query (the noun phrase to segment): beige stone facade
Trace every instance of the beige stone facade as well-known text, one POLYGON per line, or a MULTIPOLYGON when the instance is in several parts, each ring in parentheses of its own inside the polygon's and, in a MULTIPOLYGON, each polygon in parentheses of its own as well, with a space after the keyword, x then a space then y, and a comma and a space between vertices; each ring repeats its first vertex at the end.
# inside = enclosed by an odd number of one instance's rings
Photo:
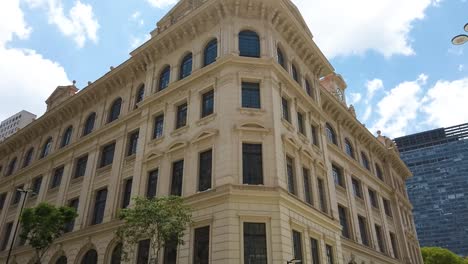
MULTIPOLYGON (((33 206, 42 201, 57 205, 69 205, 71 200, 78 199, 78 217, 71 232, 65 234, 48 251, 43 263, 55 263, 60 256, 66 256, 68 263, 82 263, 83 255, 90 249, 96 250, 99 263, 111 263, 112 252, 117 244, 114 233, 119 223, 117 216, 124 200, 127 179, 132 179, 131 196, 145 196, 148 191, 148 178, 151 171, 158 170, 156 196, 165 196, 174 191, 174 162, 184 160, 180 193, 193 208, 193 225, 187 229, 184 245, 178 245, 177 264, 194 263, 194 229, 209 225, 209 263, 245 264, 244 223, 260 223, 265 225, 266 260, 252 263, 284 263, 294 258, 294 242, 300 241, 303 263, 313 263, 312 238, 316 240, 319 263, 422 263, 409 202, 403 182, 411 175, 391 141, 383 136, 374 137, 356 118, 353 107, 348 107, 343 96, 346 85, 314 43, 310 32, 296 7, 288 0, 183 0, 160 21, 150 40, 131 53, 131 58, 76 94, 74 86, 59 87, 49 99, 47 113, 0 145, 0 206, 2 194, 4 199, 0 212, 0 245, 13 240, 13 231, 6 237, 8 226, 15 227, 21 201, 15 198, 16 187, 34 188, 38 193, 27 198, 26 206, 33 206), (247 184, 245 177, 249 160, 244 158, 244 143, 261 145, 261 184, 247 184), (245 57, 239 44, 239 33, 246 30, 258 34, 260 44, 259 57, 245 57), (210 149, 212 153, 211 181, 207 190, 200 191, 200 153, 210 149), (211 40, 216 40, 216 61, 205 66, 205 48, 211 40), (106 190, 102 219, 96 225, 96 200, 100 190, 106 190), (181 74, 182 58, 191 53, 193 65, 189 77, 181 74), (204 94, 213 91, 214 111, 204 115, 204 94), (245 93, 242 87, 247 83, 256 85, 260 100, 245 93), (160 90, 164 82, 159 76, 170 66, 170 80, 167 88, 160 90), (138 130, 136 152, 132 151, 132 136, 138 130), (163 130, 157 129, 156 120, 163 114, 163 130), (186 123, 176 121, 183 113, 185 103, 186 123), (367 233, 368 246, 364 245, 362 231, 367 233), (282 53, 283 68, 278 62, 279 49, 282 53), (346 223, 347 231, 345 237, 340 223, 346 223), (300 234, 299 240, 293 240, 293 230, 300 234), (108 149, 114 153, 109 161, 108 149), (94 125, 89 131, 90 118, 94 125), (143 101, 138 99, 144 90, 143 101)), ((19 245, 17 240, 12 263, 28 263, 33 255, 29 247, 19 245)), ((0 262, 4 263, 7 253, 5 249, 0 255, 0 262)))

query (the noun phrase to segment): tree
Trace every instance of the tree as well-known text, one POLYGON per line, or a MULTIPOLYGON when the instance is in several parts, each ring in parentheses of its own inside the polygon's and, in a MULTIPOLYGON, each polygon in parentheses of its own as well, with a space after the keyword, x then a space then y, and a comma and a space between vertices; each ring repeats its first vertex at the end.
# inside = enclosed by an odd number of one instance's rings
POLYGON ((423 260, 425 264, 464 264, 462 258, 454 253, 447 249, 442 248, 438 247, 423 247, 421 249, 423 260))
POLYGON ((135 203, 134 207, 121 210, 120 217, 124 220, 124 224, 118 229, 117 234, 123 245, 123 258, 127 261, 133 256, 132 252, 138 242, 145 239, 150 239, 150 250, 149 255, 150 263, 158 264, 161 249, 171 242, 183 244, 182 237, 187 226, 191 221, 191 215, 190 208, 183 203, 183 199, 177 196, 168 196, 170 197, 146 198, 134 198, 135 203))
POLYGON ((75 219, 77 215, 75 208, 65 207, 58 207, 45 203, 40 203, 37 207, 25 209, 20 218, 22 230, 20 237, 35 249, 35 259, 36 263, 40 264, 42 258, 54 240, 61 236, 64 232, 65 224, 75 219))

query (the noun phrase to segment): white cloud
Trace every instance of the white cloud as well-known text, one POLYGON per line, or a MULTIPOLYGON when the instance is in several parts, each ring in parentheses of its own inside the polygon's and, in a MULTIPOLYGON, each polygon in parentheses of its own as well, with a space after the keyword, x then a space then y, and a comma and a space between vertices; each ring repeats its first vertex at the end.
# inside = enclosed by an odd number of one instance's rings
POLYGON ((458 67, 458 71, 462 72, 464 69, 464 65, 462 64, 461 63, 458 67))
POLYGON ((414 54, 409 35, 413 22, 424 18, 426 9, 432 5, 436 5, 441 0, 358 0, 354 1, 336 0, 292 0, 301 11, 313 34, 319 46, 329 58, 363 53, 370 50, 380 53, 387 57, 394 55, 410 55, 414 54))
POLYGON ((129 21, 136 22, 138 25, 142 26, 144 25, 144 21, 141 17, 141 13, 138 11, 134 11, 136 12, 132 13, 129 19, 129 21))
POLYGON ((365 112, 362 118, 362 122, 367 122, 371 116, 372 112, 372 106, 368 105, 366 108, 365 112))
POLYGON ((163 8, 174 4, 178 2, 178 0, 146 0, 148 3, 157 8, 163 8))
POLYGON ((383 81, 380 79, 374 79, 369 81, 367 81, 365 87, 366 85, 367 91, 367 96, 366 100, 369 101, 374 97, 375 92, 384 88, 383 81))
POLYGON ((138 47, 151 38, 151 36, 150 34, 146 34, 143 36, 139 37, 131 36, 130 41, 130 49, 132 50, 138 47))
POLYGON ((359 103, 361 101, 362 97, 363 96, 359 93, 350 93, 350 98, 349 103, 353 105, 359 103))

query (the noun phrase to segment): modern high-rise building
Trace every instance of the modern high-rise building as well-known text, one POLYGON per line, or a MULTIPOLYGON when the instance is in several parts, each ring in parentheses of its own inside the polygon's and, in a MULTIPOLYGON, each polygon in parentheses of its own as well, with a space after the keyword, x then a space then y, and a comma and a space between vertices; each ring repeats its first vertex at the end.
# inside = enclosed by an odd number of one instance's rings
POLYGON ((436 246, 446 248, 460 255, 468 256, 468 127, 468 123, 457 126, 432 130, 395 139, 402 157, 415 176, 409 179, 406 184, 410 199, 414 207, 413 211, 418 235, 422 246, 436 246))
MULTIPOLYGON (((182 0, 158 22, 150 40, 131 53, 131 58, 77 93, 74 86, 59 87, 47 101, 48 110, 42 117, 0 144, 0 166, 4 167, 0 181, 0 251, 0 261, 4 260, 12 240, 23 196, 15 190, 20 187, 31 188, 35 194, 27 197, 26 206, 31 207, 43 201, 57 205, 68 205, 77 209, 79 217, 67 226, 67 233, 49 249, 42 263, 120 263, 120 245, 115 235, 120 209, 132 205, 131 197, 178 195, 184 197, 193 210, 193 224, 187 227, 183 245, 170 244, 162 251, 160 263, 195 264, 284 264, 293 259, 308 263, 423 264, 412 218, 412 208, 403 185, 411 173, 400 158, 392 141, 380 135, 376 138, 356 118, 354 108, 346 106, 345 83, 318 48, 298 9, 288 0, 182 0)), ((24 241, 16 240, 12 263, 28 263, 34 254, 24 241)), ((135 246, 132 263, 148 263, 149 240, 143 240, 135 246)))
POLYGON ((32 122, 36 119, 36 115, 33 114, 27 111, 24 110, 6 119, 0 123, 0 142, 4 140, 26 126, 32 122))

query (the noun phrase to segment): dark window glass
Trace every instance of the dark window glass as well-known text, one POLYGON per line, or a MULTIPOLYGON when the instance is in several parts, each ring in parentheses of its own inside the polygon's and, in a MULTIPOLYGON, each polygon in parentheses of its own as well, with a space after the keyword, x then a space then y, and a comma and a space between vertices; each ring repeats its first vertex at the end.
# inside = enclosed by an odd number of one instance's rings
POLYGON ((154 122, 153 139, 157 139, 162 137, 163 136, 164 124, 164 115, 162 114, 155 117, 154 122))
POLYGON ((22 192, 18 191, 18 189, 23 189, 24 187, 25 186, 21 185, 15 188, 15 192, 12 200, 12 205, 18 204, 20 201, 22 196, 22 192))
POLYGON ((109 112, 109 114, 107 122, 109 123, 114 121, 118 119, 120 115, 121 109, 122 100, 123 99, 119 98, 115 100, 111 106, 109 112))
POLYGON ((353 192, 356 197, 363 198, 362 193, 361 185, 360 181, 354 178, 352 178, 352 180, 353 192))
POLYGON ((354 151, 354 150, 351 143, 350 143, 348 139, 345 139, 345 150, 346 154, 354 159, 355 158, 354 151))
POLYGON ((61 166, 57 168, 55 168, 53 173, 50 185, 50 189, 52 189, 58 187, 60 185, 64 170, 64 168, 65 167, 61 166))
POLYGON ((342 174, 342 169, 341 169, 334 165, 332 165, 332 173, 334 180, 335 184, 340 186, 343 187, 345 186, 344 181, 343 172, 342 174))
POLYGON ((305 82, 305 86, 306 92, 310 97, 314 97, 313 93, 313 89, 312 88, 309 81, 307 79, 305 82))
POLYGON ((326 135, 329 142, 335 145, 338 145, 337 140, 337 138, 334 129, 328 124, 326 124, 326 135))
POLYGON ((312 260, 312 264, 320 264, 320 253, 318 240, 317 240, 313 238, 310 239, 311 243, 311 248, 312 260))
POLYGON ((207 44, 204 51, 204 66, 210 65, 211 64, 215 62, 218 55, 218 46, 216 38, 207 44))
POLYGON ((98 256, 96 250, 92 249, 91 249, 84 255, 82 259, 81 264, 97 264, 98 256))
POLYGON ((31 196, 37 196, 39 194, 42 183, 42 176, 38 176, 40 177, 36 177, 33 181, 32 186, 32 191, 31 196))
POLYGON ((145 239, 147 240, 142 240, 138 242, 137 262, 137 264, 148 264, 149 259, 150 243, 150 239, 145 239))
POLYGON ((341 226, 342 226, 342 236, 344 236, 346 238, 350 239, 350 234, 349 230, 348 217, 347 212, 345 208, 339 205, 338 206, 339 218, 341 226))
POLYGON ((98 191, 97 190, 96 195, 92 223, 93 225, 102 223, 104 216, 105 207, 106 203, 107 195, 107 189, 103 189, 98 191))
POLYGON ((8 239, 9 240, 13 225, 13 222, 10 222, 6 224, 3 230, 1 246, 0 247, 0 251, 4 251, 7 247, 8 243, 8 239))
POLYGON ((288 100, 283 97, 282 100, 282 115, 283 119, 284 119, 290 122, 289 104, 288 100))
POLYGON ((184 57, 181 63, 180 70, 179 79, 182 79, 192 74, 192 52, 184 57))
POLYGON ((300 78, 299 73, 295 65, 292 65, 292 72, 293 78, 296 82, 300 83, 300 78))
POLYGON ((326 250, 327 264, 334 264, 334 261, 333 250, 332 246, 328 245, 326 245, 326 250))
POLYGON ((96 113, 91 113, 86 120, 83 129, 83 136, 90 134, 93 131, 96 117, 96 113))
MULTIPOLYGON (((69 201, 68 207, 75 209, 76 212, 78 209, 79 204, 79 200, 80 199, 76 198, 69 201)), ((75 220, 73 220, 65 224, 64 232, 66 233, 69 232, 73 231, 74 226, 75 222, 75 220)))
POLYGON ((203 152, 199 154, 199 176, 198 191, 203 191, 207 190, 211 188, 212 174, 212 151, 210 148, 210 150, 203 152))
POLYGON ((74 178, 76 178, 81 177, 85 175, 87 162, 88 158, 87 154, 86 156, 81 157, 77 159, 75 167, 74 178))
POLYGON ((250 57, 254 57, 259 58, 260 56, 260 41, 259 37, 257 33, 252 31, 243 31, 239 33, 239 51, 240 56, 250 57))
POLYGON ((382 198, 383 200, 384 210, 386 215, 390 217, 392 217, 392 211, 390 201, 384 198, 382 198))
POLYGON ((361 152, 362 165, 368 170, 370 170, 370 166, 369 161, 366 154, 363 152, 361 152))
POLYGON ((101 168, 109 165, 112 164, 114 156, 115 148, 115 143, 111 143, 111 144, 104 146, 101 152, 100 166, 101 168))
POLYGON ((283 53, 280 48, 277 48, 277 61, 285 70, 286 68, 285 61, 283 53))
POLYGON ((317 184, 318 188, 319 198, 320 204, 319 202, 320 208, 320 210, 325 213, 329 212, 328 211, 327 206, 326 192, 323 180, 321 179, 317 179, 317 184))
POLYGON ((139 131, 134 131, 136 132, 131 133, 129 137, 128 147, 127 152, 127 156, 130 156, 136 154, 137 150, 139 135, 139 131))
POLYGON ((193 258, 193 264, 208 264, 209 262, 209 249, 210 231, 210 227, 208 226, 207 226, 195 229, 194 244, 194 246, 193 251, 194 249, 193 258))
POLYGON ((168 241, 166 241, 164 249, 164 259, 163 264, 176 264, 177 260, 177 250, 178 244, 177 239, 171 239, 168 241))
POLYGON ((121 263, 122 255, 122 243, 118 243, 114 248, 112 252, 111 259, 111 260, 110 264, 119 264, 121 263))
POLYGON ((145 90, 145 86, 143 83, 138 89, 136 94, 135 103, 135 109, 137 106, 136 104, 140 103, 142 100, 143 102, 145 90))
POLYGON ((394 233, 390 233, 390 238, 392 246, 393 254, 394 258, 399 258, 399 254, 398 245, 397 239, 394 233))
POLYGON ((182 195, 182 186, 183 178, 184 160, 180 160, 173 163, 172 172, 171 193, 171 195, 180 196, 182 195))
POLYGON ((132 178, 130 178, 126 180, 125 179, 123 191, 122 208, 126 208, 129 206, 131 198, 132 182, 133 182, 132 178))
POLYGON ((69 126, 65 131, 62 137, 62 140, 60 146, 61 148, 66 146, 70 144, 72 135, 73 127, 71 126, 69 126))
POLYGON ((375 164, 376 171, 376 175, 379 179, 383 181, 384 179, 383 173, 381 167, 377 164, 375 164))
POLYGON ((259 83, 252 83, 242 82, 242 107, 247 108, 257 108, 257 109, 261 108, 260 91, 260 87, 259 83))
POLYGON ((187 122, 187 112, 188 110, 187 103, 183 103, 177 107, 176 127, 176 129, 186 126, 187 122))
POLYGON ((319 146, 318 134, 317 132, 318 130, 316 126, 311 126, 311 134, 312 144, 316 146, 319 146))
POLYGON ((1 193, 0 196, 0 210, 2 210, 3 209, 5 205, 6 197, 7 193, 1 193))
POLYGON ((266 230, 266 225, 263 223, 244 223, 243 225, 244 253, 244 263, 257 264, 267 264, 267 253, 266 230))
POLYGON ((16 157, 12 159, 9 164, 7 168, 7 170, 5 174, 5 176, 9 176, 12 175, 16 167, 17 159, 16 157))
POLYGON ((304 119, 302 113, 297 112, 299 113, 297 113, 298 123, 298 128, 300 133, 304 135, 305 134, 304 119))
POLYGON ((30 166, 31 161, 32 161, 34 149, 32 148, 30 148, 27 152, 24 159, 23 164, 23 168, 28 166, 29 164, 30 166))
POLYGON ((303 261, 302 239, 302 236, 300 232, 293 230, 292 237, 293 235, 293 247, 294 259, 303 261))
POLYGON ((56 264, 67 264, 67 257, 65 256, 61 256, 60 259, 59 257, 55 263, 56 264))
POLYGON ((385 247, 384 240, 383 236, 382 229, 379 225, 375 225, 375 228, 378 245, 378 250, 383 253, 385 253, 385 247))
POLYGON ((161 91, 168 87, 170 80, 170 75, 171 69, 170 71, 170 66, 166 66, 161 73, 159 79, 159 91, 161 91))
POLYGON ((50 152, 52 145, 52 139, 53 138, 49 137, 44 144, 40 154, 40 158, 43 158, 47 156, 50 152))
POLYGON ((212 90, 202 95, 202 103, 201 116, 202 118, 211 115, 214 111, 214 91, 212 90))
POLYGON ((377 197, 377 195, 375 191, 370 189, 368 190, 369 196, 369 197, 371 204, 374 208, 379 208, 377 197))
POLYGON ((157 186, 159 171, 160 170, 156 169, 148 173, 147 191, 146 196, 147 194, 147 198, 153 198, 156 196, 157 190, 157 186))
POLYGON ((368 246, 370 245, 369 242, 367 228, 367 222, 365 218, 359 215, 358 216, 358 222, 361 238, 362 244, 366 246, 368 246))
POLYGON ((312 193, 312 189, 311 182, 310 173, 309 169, 305 168, 303 168, 304 187, 305 199, 305 200, 307 203, 312 205, 313 204, 312 193))
POLYGON ((295 177, 294 166, 294 162, 292 158, 288 157, 286 157, 287 172, 288 186, 288 191, 292 194, 296 195, 295 177))
POLYGON ((243 143, 242 147, 243 155, 243 184, 258 185, 263 185, 263 172, 262 149, 262 144, 251 144, 243 143))

